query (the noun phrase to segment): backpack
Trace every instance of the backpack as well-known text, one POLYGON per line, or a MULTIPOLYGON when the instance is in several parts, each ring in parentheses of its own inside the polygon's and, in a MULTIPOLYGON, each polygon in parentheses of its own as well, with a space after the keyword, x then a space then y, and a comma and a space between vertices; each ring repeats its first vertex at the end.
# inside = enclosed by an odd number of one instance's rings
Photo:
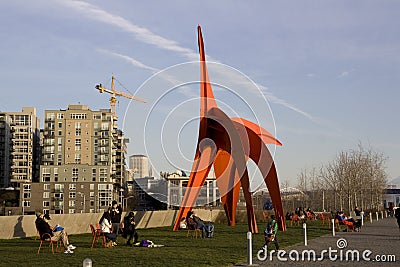
POLYGON ((142 247, 150 247, 154 245, 152 241, 148 240, 143 240, 141 241, 139 246, 142 247))
POLYGON ((276 222, 274 221, 270 221, 267 225, 266 229, 264 231, 264 236, 268 236, 274 234, 274 227, 276 222))

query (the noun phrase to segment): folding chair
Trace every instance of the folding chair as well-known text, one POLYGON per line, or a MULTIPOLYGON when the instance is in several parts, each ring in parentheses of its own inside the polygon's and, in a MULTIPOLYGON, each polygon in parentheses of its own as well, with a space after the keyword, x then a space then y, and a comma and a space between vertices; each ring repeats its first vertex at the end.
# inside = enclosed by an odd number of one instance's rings
POLYGON ((97 240, 100 239, 102 240, 102 246, 105 247, 106 247, 106 238, 104 234, 101 230, 100 228, 96 228, 92 225, 94 224, 90 224, 90 226, 92 234, 92 238, 91 249, 93 248, 97 240))
POLYGON ((187 238, 188 238, 190 234, 193 239, 195 237, 196 238, 201 235, 200 233, 200 229, 192 227, 189 227, 188 225, 187 238))
POLYGON ((51 250, 54 255, 54 242, 56 245, 56 252, 61 252, 61 243, 60 245, 58 244, 62 241, 60 240, 56 240, 58 241, 52 240, 50 233, 44 233, 40 238, 40 245, 38 249, 38 254, 40 254, 40 251, 42 246, 44 242, 48 242, 49 244, 49 249, 51 246, 51 250))

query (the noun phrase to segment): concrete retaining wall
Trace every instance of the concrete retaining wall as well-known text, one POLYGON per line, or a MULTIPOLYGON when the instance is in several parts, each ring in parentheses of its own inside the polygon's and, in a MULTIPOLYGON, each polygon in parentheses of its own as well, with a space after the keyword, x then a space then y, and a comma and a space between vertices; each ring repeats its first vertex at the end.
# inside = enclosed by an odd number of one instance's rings
MULTIPOLYGON (((25 215, 23 216, 0 216, 0 239, 8 239, 26 237, 36 236, 37 232, 35 226, 36 215, 25 215)), ((94 224, 98 223, 103 213, 86 213, 84 214, 51 214, 51 219, 50 224, 54 225, 58 224, 65 228, 69 235, 74 234, 90 233, 90 229, 89 224, 94 224)), ((135 212, 135 217, 137 228, 150 228, 168 226, 172 227, 178 212, 177 210, 165 210, 161 211, 141 211, 135 212)), ((225 214, 223 210, 196 210, 196 214, 205 221, 223 222, 225 218, 225 214)), ((121 216, 125 216, 124 212, 121 216)))

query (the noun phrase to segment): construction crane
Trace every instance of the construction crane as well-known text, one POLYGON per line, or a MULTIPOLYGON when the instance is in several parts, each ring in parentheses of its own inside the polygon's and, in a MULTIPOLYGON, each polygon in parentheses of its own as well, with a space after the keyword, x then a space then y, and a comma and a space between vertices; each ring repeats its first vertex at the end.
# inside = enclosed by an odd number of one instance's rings
POLYGON ((110 106, 112 114, 113 114, 114 118, 117 118, 116 111, 116 97, 123 97, 137 101, 141 102, 146 103, 146 100, 138 97, 133 96, 133 95, 115 90, 115 79, 113 75, 112 77, 111 86, 111 90, 104 87, 100 84, 96 85, 95 88, 99 90, 100 93, 106 93, 104 92, 111 94, 110 102, 110 106))

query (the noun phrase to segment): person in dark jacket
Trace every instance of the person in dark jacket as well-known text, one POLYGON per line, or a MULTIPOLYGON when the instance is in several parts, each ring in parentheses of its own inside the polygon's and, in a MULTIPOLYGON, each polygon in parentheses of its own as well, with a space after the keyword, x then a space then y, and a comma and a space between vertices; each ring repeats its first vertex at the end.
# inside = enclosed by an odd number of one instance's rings
POLYGON ((110 209, 111 220, 113 231, 113 233, 118 234, 118 231, 120 227, 121 217, 122 213, 122 209, 121 205, 118 205, 117 201, 113 200, 115 201, 112 201, 111 211, 110 209))
POLYGON ((127 245, 130 246, 134 244, 138 242, 138 234, 135 228, 135 223, 134 212, 130 211, 124 218, 123 238, 127 238, 127 245), (134 237, 134 241, 133 244, 131 242, 134 237))
MULTIPOLYGON (((397 220, 397 222, 400 230, 400 207, 397 207, 394 211, 394 215, 397 220)), ((400 203, 399 204, 400 206, 400 203)))
POLYGON ((51 219, 48 215, 45 219, 43 214, 39 213, 35 222, 36 228, 38 231, 41 238, 46 238, 47 235, 43 235, 48 233, 53 241, 57 241, 61 239, 65 248, 65 249, 64 253, 68 254, 69 253, 73 253, 73 251, 76 247, 69 243, 68 237, 65 231, 64 230, 58 231, 53 231, 52 226, 51 228, 50 224, 46 221, 51 219))

